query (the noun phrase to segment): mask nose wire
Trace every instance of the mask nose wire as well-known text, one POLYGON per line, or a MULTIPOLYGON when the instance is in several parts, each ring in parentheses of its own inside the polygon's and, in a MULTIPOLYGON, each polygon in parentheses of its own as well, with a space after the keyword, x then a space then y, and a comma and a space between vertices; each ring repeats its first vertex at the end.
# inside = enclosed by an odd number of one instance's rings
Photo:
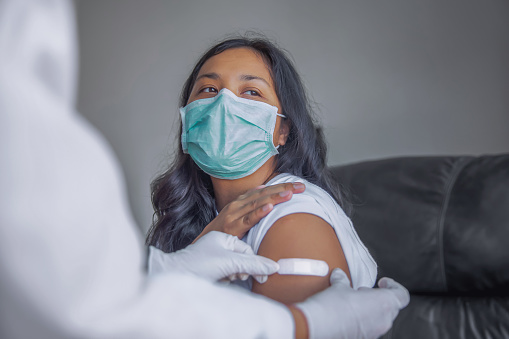
MULTIPOLYGON (((229 95, 235 98, 240 98, 240 97, 236 95, 236 94, 226 87, 223 87, 222 89, 217 92, 216 96, 220 96, 218 95, 223 94, 229 95)), ((286 119, 287 118, 286 115, 281 114, 276 112, 276 115, 286 119)))
MULTIPOLYGON (((238 98, 238 96, 230 90, 228 88, 224 87, 217 93, 217 96, 221 94, 224 94, 236 97, 238 98)), ((281 114, 276 112, 276 115, 281 117, 281 118, 285 119, 287 118, 286 115, 281 114)), ((279 143, 275 148, 276 150, 280 148, 281 145, 279 143)))

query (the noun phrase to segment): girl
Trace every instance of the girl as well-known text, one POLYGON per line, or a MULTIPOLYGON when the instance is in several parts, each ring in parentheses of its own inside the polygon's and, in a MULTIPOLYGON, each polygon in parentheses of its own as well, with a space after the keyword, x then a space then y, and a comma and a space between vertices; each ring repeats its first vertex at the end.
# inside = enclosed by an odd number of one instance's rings
POLYGON ((252 246, 255 253, 277 261, 282 258, 306 258, 326 261, 330 269, 326 277, 273 274, 264 284, 250 280, 246 286, 256 292, 288 304, 300 301, 328 286, 330 271, 338 266, 346 273, 355 289, 361 286, 373 287, 376 276, 376 264, 358 237, 344 210, 349 208, 326 166, 326 146, 320 129, 313 122, 312 111, 299 75, 286 54, 267 39, 242 37, 224 41, 214 46, 201 57, 184 85, 181 96, 181 141, 177 155, 172 166, 152 183, 152 200, 155 211, 155 218, 147 238, 147 243, 168 252, 181 249, 208 232, 215 230, 238 236, 252 246))

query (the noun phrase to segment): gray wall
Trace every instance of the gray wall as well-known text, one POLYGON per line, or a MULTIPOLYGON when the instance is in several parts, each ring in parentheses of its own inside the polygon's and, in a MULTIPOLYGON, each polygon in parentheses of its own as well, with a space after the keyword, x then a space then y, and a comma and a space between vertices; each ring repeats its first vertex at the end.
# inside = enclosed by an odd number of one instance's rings
POLYGON ((330 150, 328 163, 332 165, 377 158, 404 155, 477 154, 509 152, 509 2, 505 0, 493 1, 396 0, 300 1, 287 0, 143 1, 89 1, 77 0, 81 61, 78 110, 106 135, 124 167, 133 211, 143 231, 150 225, 151 213, 149 182, 168 162, 177 139, 175 132, 180 88, 196 60, 206 48, 226 34, 252 29, 264 32, 291 53, 310 93, 317 103, 330 150))

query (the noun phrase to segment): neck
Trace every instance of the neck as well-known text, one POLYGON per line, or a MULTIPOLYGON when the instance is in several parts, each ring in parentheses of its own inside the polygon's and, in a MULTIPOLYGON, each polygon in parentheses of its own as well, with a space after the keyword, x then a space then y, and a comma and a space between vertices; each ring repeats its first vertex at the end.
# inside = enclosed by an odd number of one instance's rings
POLYGON ((275 164, 274 161, 274 157, 273 157, 252 174, 243 178, 233 180, 213 178, 215 177, 210 177, 213 185, 217 211, 219 212, 228 204, 249 190, 264 184, 277 175, 274 171, 275 164))

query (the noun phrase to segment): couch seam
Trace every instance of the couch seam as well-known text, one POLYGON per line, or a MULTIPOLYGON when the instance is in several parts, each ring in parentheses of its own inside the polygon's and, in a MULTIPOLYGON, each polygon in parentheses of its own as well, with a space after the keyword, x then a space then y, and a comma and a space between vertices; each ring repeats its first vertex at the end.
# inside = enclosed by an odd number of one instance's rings
POLYGON ((440 216, 438 220, 437 231, 440 269, 445 292, 448 292, 448 287, 445 269, 444 246, 444 238, 443 240, 445 218, 447 211, 452 191, 455 185, 457 179, 459 175, 466 165, 470 163, 473 159, 467 159, 463 158, 454 164, 453 170, 452 170, 448 180, 445 187, 445 194, 442 203, 440 212, 440 216))

